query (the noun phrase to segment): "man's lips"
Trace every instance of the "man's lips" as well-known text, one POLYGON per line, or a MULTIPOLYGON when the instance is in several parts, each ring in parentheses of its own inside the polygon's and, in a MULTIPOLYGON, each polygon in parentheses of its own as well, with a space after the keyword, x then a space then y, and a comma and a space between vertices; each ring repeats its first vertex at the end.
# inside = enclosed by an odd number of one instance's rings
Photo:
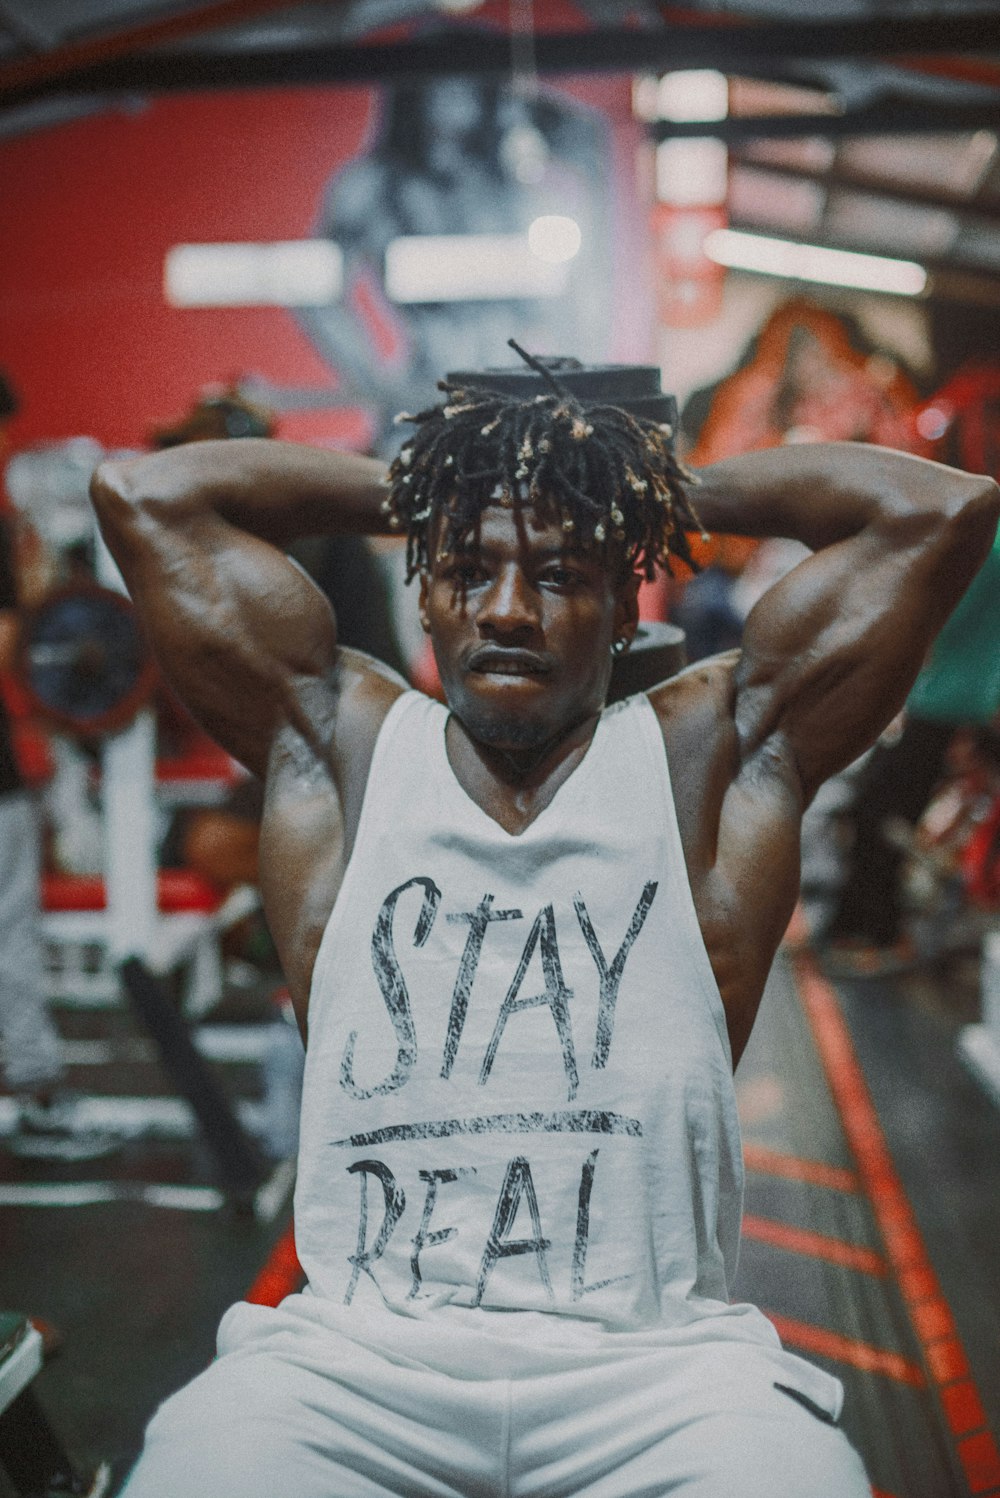
POLYGON ((479 674, 522 676, 541 676, 549 673, 551 666, 547 656, 535 652, 506 647, 482 646, 472 652, 467 662, 467 670, 479 674))

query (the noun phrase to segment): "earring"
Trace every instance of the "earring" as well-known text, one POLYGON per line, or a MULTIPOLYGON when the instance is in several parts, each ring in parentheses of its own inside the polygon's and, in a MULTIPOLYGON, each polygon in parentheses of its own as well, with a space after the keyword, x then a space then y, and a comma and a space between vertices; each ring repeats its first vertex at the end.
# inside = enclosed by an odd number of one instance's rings
POLYGON ((621 656, 626 652, 629 646, 629 640, 623 636, 613 641, 611 648, 612 652, 615 656, 621 656))

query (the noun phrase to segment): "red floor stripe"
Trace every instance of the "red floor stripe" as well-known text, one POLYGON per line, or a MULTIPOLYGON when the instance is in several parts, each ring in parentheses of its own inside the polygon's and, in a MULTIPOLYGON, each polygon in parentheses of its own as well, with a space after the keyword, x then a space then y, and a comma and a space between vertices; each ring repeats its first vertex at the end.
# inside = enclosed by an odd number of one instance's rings
POLYGON ((926 1379, 922 1369, 914 1362, 900 1355, 842 1335, 828 1329, 797 1321, 768 1310, 766 1314, 775 1326, 782 1341, 786 1346, 841 1362, 868 1372, 881 1374, 902 1383, 917 1387, 925 1387, 926 1379))
POLYGON ((804 1182, 855 1194, 860 1191, 860 1182, 856 1173, 851 1170, 782 1153, 753 1143, 745 1142, 743 1151, 745 1167, 750 1171, 804 1182))
POLYGON ((293 1227, 291 1225, 276 1242, 268 1259, 245 1297, 250 1303, 275 1306, 287 1295, 300 1290, 303 1280, 303 1274, 295 1251, 293 1227))
POLYGON ((883 1257, 874 1250, 823 1234, 745 1213, 741 1229, 744 1237, 792 1252, 816 1258, 874 1275, 886 1275, 889 1266, 883 1257))
POLYGON ((987 1428, 982 1405, 952 1315, 930 1263, 919 1228, 894 1165, 833 987, 822 977, 809 954, 792 957, 799 994, 866 1193, 883 1236, 889 1261, 894 1271, 971 1491, 978 1498, 1000 1487, 1000 1453, 993 1433, 987 1428))

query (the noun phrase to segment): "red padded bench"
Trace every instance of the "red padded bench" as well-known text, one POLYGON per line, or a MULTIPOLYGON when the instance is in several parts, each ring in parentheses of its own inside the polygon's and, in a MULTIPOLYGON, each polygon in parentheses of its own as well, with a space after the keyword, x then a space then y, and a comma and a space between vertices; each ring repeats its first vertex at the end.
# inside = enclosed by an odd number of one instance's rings
MULTIPOLYGON (((163 869, 157 873, 158 909, 163 914, 193 913, 211 915, 219 909, 225 894, 204 876, 188 869, 163 869)), ((61 873, 47 873, 42 876, 41 897, 43 910, 47 912, 96 912, 107 909, 105 882, 101 875, 73 875, 61 873)))

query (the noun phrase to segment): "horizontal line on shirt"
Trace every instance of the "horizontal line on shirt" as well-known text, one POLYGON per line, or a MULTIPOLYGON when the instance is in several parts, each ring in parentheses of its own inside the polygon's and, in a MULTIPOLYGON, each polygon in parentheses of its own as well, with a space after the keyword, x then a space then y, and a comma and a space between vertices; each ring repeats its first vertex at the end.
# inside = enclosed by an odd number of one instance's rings
POLYGON ((398 1141, 496 1133, 583 1133, 642 1137, 642 1126, 638 1120, 599 1110, 568 1110, 559 1112, 505 1113, 467 1118, 461 1118, 393 1125, 332 1142, 334 1147, 365 1147, 398 1141))

